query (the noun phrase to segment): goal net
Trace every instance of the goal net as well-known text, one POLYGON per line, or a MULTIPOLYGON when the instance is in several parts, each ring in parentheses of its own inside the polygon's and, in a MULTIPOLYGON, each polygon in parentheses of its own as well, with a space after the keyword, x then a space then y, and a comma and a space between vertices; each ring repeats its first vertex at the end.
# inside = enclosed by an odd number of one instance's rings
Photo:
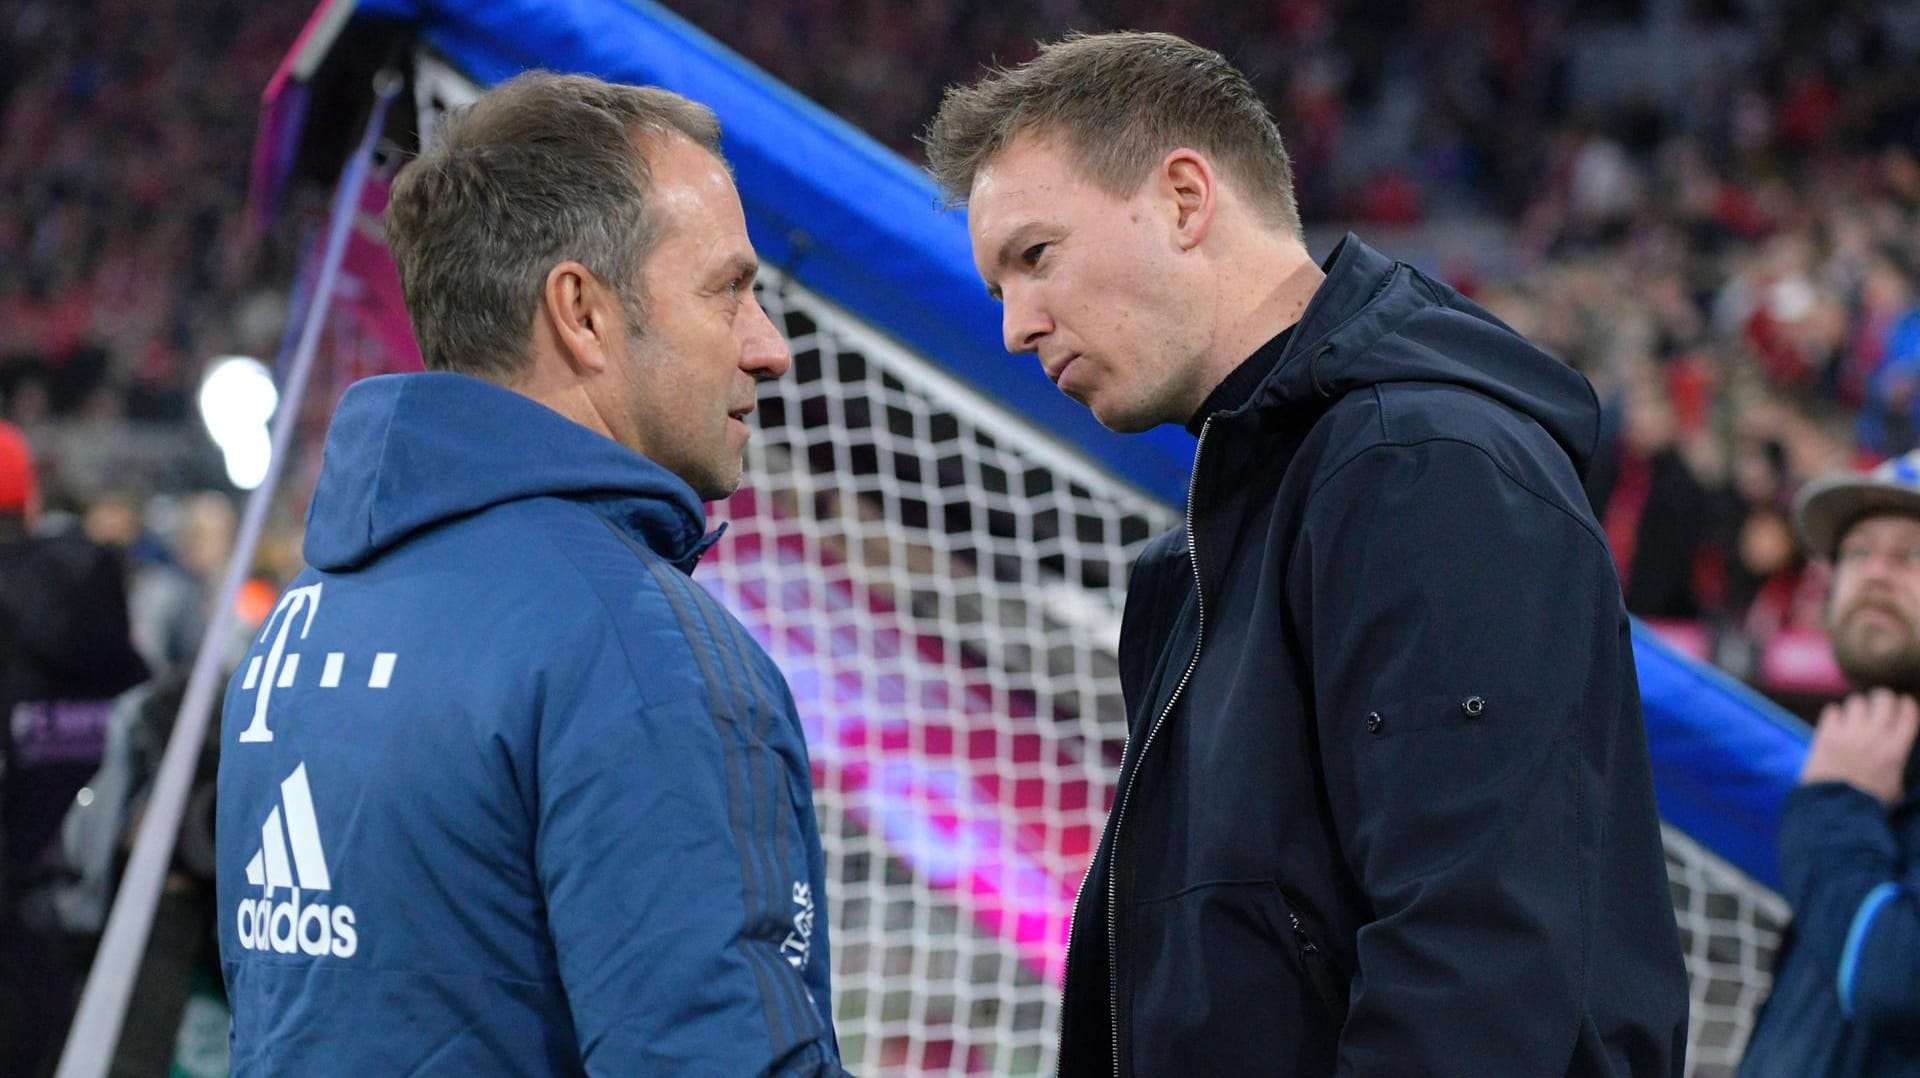
MULTIPOLYGON (((810 740, 827 868, 838 1035, 850 1068, 874 1074, 1051 1073, 1062 957, 1072 902, 1109 807, 1126 732, 1115 657, 1127 571, 1148 538, 1175 523, 1174 508, 1107 477, 1070 451, 794 281, 766 273, 761 300, 793 345, 794 371, 764 388, 743 491, 715 512, 729 527, 697 575, 737 612, 788 675, 810 740)), ((1780 900, 1669 826, 1666 857, 1692 984, 1691 1073, 1730 1074, 1749 1032, 1785 914, 1780 900)))
POLYGON ((1148 539, 1173 523, 1172 510, 1113 482, 795 283, 765 273, 761 299, 792 344, 794 371, 764 388, 743 490, 715 514, 729 526, 697 573, 744 619, 788 676, 809 737, 828 872, 831 941, 841 1046, 852 1070, 879 1073, 1034 1073, 1052 1070, 1063 947, 1077 884, 1099 838, 1126 735, 1115 652, 1127 569, 1148 539))
POLYGON ((1770 989, 1770 973, 1788 915, 1787 905, 1777 894, 1754 882, 1671 825, 1664 825, 1663 834, 1672 897, 1690 981, 1689 1074, 1704 1078, 1731 1078, 1752 1031, 1753 1017, 1770 989))

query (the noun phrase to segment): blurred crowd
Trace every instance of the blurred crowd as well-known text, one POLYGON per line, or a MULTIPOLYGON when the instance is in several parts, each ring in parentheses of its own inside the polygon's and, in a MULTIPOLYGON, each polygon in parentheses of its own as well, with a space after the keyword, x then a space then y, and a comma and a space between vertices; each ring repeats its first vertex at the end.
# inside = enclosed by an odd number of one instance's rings
MULTIPOLYGON (((958 0, 790 0, 775 4, 688 0, 668 5, 774 75, 910 157, 945 84, 972 78, 985 60, 1013 64, 1065 30, 1153 26, 1223 50, 1262 88, 1291 146, 1308 229, 1438 237, 1458 222, 1478 222, 1473 242, 1396 242, 1592 378, 1609 404, 1609 442, 1590 484, 1636 614, 1708 626, 1714 657, 1741 674, 1777 631, 1815 625, 1822 580, 1805 565, 1785 520, 1791 493, 1815 471, 1895 454, 1920 441, 1920 86, 1911 76, 1920 25, 1916 3, 1743 3, 1738 0, 1429 0, 1396 8, 1352 0, 1278 0, 1269 4, 1056 0, 1024 5, 958 0), (1613 62, 1658 40, 1690 63, 1652 54, 1641 68, 1613 62)), ((206 359, 223 352, 271 355, 280 337, 297 244, 248 233, 245 185, 259 93, 313 5, 306 0, 26 1, 0 14, 0 413, 35 435, 64 421, 193 423, 190 399, 206 359)), ((107 491, 51 476, 49 500, 80 515, 107 491)))
MULTIPOLYGON (((984 60, 1013 65, 1068 29, 1157 28, 1222 50, 1263 90, 1292 152, 1309 235, 1328 240, 1350 226, 1422 261, 1592 379, 1606 404, 1607 432, 1588 487, 1635 614, 1694 631, 1701 652, 1740 676, 1763 682, 1761 657, 1778 638, 1818 632, 1825 579, 1798 548, 1787 519, 1793 493, 1821 470, 1872 463, 1920 444, 1920 3, 1708 0, 1419 0, 1406 6, 1334 0, 986 3, 982 0, 681 0, 668 5, 784 82, 911 158, 944 85, 973 79, 984 60), (1659 42, 1668 52, 1622 64, 1659 42)), ((66 844, 64 878, 28 878, 36 866, 16 865, 15 881, 60 897, 33 915, 82 940, 99 927, 115 859, 170 719, 233 537, 235 499, 184 474, 160 482, 84 461, 96 443, 142 424, 199 435, 192 396, 209 357, 276 352, 305 221, 264 237, 249 232, 246 185, 260 93, 313 7, 313 0, 20 0, 0 7, 0 416, 23 428, 41 465, 34 531, 107 552, 126 606, 89 612, 111 619, 153 677, 98 729, 97 756, 121 762, 119 784, 66 844)), ((299 506, 278 515, 253 603, 267 602, 295 567, 299 506)), ((204 946, 204 909, 179 912, 187 943, 204 946)), ((189 844, 179 874, 210 873, 189 844)), ((175 964, 206 978, 204 948, 175 964)), ((172 1026, 154 1033, 155 1052, 172 1052, 172 1026)))
POLYGON ((1608 441, 1588 484, 1636 615, 1691 625, 1700 651, 1745 678, 1760 674, 1762 653, 1781 631, 1817 633, 1824 579, 1807 565, 1787 522, 1792 493, 1819 470, 1873 461, 1914 447, 1920 428, 1920 81, 1910 77, 1920 41, 1920 4, 1490 1, 1385 6, 1350 0, 1287 0, 1265 5, 1059 1, 1030 5, 823 0, 777 5, 778 15, 714 0, 676 6, 761 66, 908 155, 944 84, 976 77, 983 58, 1012 65, 1067 29, 1154 28, 1180 33, 1224 52, 1261 87, 1288 143, 1310 235, 1391 231, 1453 282, 1594 380, 1608 406, 1608 441), (1449 222, 1494 221, 1462 240, 1446 241, 1449 222))
POLYGON ((52 415, 183 419, 204 357, 225 352, 270 351, 282 327, 286 269, 273 263, 271 248, 247 240, 242 210, 259 95, 311 6, 303 2, 252 4, 224 0, 101 0, 72 4, 31 1, 0 6, 0 307, 0 386, 7 418, 29 427, 52 415))

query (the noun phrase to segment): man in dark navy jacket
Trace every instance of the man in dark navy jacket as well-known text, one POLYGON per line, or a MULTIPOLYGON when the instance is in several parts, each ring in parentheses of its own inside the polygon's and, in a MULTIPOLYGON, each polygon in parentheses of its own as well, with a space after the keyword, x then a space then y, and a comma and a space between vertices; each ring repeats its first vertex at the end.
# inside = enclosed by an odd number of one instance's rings
POLYGON ((1915 802, 1914 740, 1920 721, 1920 456, 1918 451, 1887 463, 1868 475, 1844 473, 1816 479, 1796 499, 1795 521, 1807 550, 1833 564, 1826 623, 1836 659, 1856 693, 1822 711, 1797 788, 1788 794, 1778 850, 1784 891, 1795 915, 1776 965, 1774 986, 1739 1071, 1745 1078, 1920 1075, 1920 805, 1915 802))
POLYGON ((1133 574, 1119 655, 1132 732, 1105 834, 1076 905, 1066 971, 1060 1070, 1071 1075, 1672 1075, 1683 1066, 1688 991, 1668 891, 1625 612, 1611 557, 1579 482, 1599 434, 1599 410, 1589 384, 1452 290, 1348 237, 1321 267, 1306 255, 1280 135, 1247 81, 1218 55, 1169 35, 1125 33, 1070 38, 1043 48, 1033 62, 949 93, 927 136, 930 165, 948 195, 967 204, 976 267, 1003 305, 1007 348, 1035 354, 1055 384, 1115 431, 1183 423, 1199 437, 1184 526, 1151 545, 1133 574))
POLYGON ((217 819, 220 932, 237 1075, 840 1075, 831 1020, 823 866, 802 729, 781 673, 736 620, 687 575, 707 545, 701 504, 737 487, 757 383, 788 370, 788 349, 751 292, 756 263, 710 111, 667 92, 537 73, 503 83, 440 129, 437 142, 399 174, 388 213, 390 242, 429 373, 369 379, 348 390, 333 420, 304 538, 308 569, 285 593, 227 689, 217 819))

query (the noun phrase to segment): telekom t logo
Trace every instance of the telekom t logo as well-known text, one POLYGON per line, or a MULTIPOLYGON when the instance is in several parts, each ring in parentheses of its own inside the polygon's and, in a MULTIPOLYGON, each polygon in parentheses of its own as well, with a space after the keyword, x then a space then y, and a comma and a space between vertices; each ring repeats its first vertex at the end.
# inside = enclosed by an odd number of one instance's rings
MULTIPOLYGON (((252 720, 238 738, 241 743, 271 742, 275 739, 265 720, 273 690, 292 688, 300 668, 300 653, 286 650, 295 623, 299 624, 299 639, 305 639, 310 631, 322 597, 323 583, 316 583, 287 591, 263 626, 258 641, 264 641, 273 633, 273 641, 265 658, 255 655, 250 661, 242 686, 243 690, 257 690, 252 720)), ((369 688, 386 689, 390 683, 397 658, 397 653, 381 652, 376 654, 368 682, 369 688)), ((328 652, 318 685, 326 690, 338 687, 346 660, 344 652, 328 652)))

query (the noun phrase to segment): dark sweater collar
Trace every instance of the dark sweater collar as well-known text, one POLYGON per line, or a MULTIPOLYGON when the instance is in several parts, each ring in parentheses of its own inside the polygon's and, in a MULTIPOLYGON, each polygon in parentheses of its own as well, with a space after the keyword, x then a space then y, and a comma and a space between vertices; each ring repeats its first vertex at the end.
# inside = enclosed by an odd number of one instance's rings
POLYGON ((1189 432, 1198 436, 1208 417, 1218 413, 1233 411, 1247 403, 1281 359, 1293 329, 1291 325, 1257 349, 1217 385, 1186 425, 1189 432))

